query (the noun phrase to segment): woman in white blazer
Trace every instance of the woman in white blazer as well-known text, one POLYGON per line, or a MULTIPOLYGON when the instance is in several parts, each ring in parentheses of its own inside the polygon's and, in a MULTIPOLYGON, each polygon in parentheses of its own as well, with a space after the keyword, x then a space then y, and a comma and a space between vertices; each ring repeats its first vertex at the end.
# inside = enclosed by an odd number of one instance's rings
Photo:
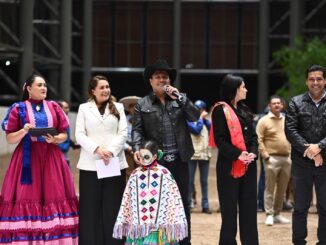
POLYGON ((124 144, 127 139, 127 123, 124 111, 123 105, 115 102, 111 99, 111 92, 108 80, 105 76, 94 76, 90 81, 88 91, 90 99, 79 107, 76 123, 76 140, 81 146, 81 152, 77 167, 80 171, 79 188, 80 198, 79 245, 109 245, 124 244, 124 240, 117 240, 112 238, 112 233, 115 221, 118 214, 125 185, 125 170, 128 166, 124 153, 124 144), (101 159, 108 165, 111 157, 118 157, 120 162, 121 176, 98 179, 96 169, 96 160, 101 159))

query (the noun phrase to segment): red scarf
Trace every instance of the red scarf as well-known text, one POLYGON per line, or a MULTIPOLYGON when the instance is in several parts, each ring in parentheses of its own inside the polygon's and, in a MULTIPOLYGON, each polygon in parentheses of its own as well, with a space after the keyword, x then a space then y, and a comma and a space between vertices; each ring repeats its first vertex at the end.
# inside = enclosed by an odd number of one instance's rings
MULTIPOLYGON (((234 111, 227 103, 223 102, 218 102, 214 105, 213 110, 214 110, 216 106, 222 105, 224 113, 227 123, 231 138, 231 141, 232 145, 236 147, 242 151, 246 151, 246 147, 244 139, 240 122, 237 116, 234 111)), ((247 164, 246 164, 242 161, 238 159, 232 162, 232 167, 231 174, 233 178, 239 178, 246 174, 247 168, 247 164)), ((213 131, 214 126, 213 124, 213 120, 211 120, 211 124, 209 140, 209 146, 213 147, 217 147, 216 146, 214 139, 213 131)))

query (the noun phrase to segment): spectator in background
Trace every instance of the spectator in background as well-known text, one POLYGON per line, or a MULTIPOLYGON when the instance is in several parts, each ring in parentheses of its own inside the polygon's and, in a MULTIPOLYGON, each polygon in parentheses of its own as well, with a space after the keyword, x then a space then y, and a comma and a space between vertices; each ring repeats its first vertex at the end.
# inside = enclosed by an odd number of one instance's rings
POLYGON ((125 153, 127 161, 129 166, 126 172, 126 179, 128 180, 130 175, 135 168, 137 167, 134 161, 133 155, 132 144, 131 134, 133 122, 133 118, 135 109, 136 102, 142 97, 134 96, 127 96, 120 99, 119 102, 123 104, 125 110, 128 114, 126 115, 128 130, 128 136, 127 141, 124 146, 125 153))
MULTIPOLYGON (((258 168, 258 186, 257 205, 257 211, 260 212, 264 212, 264 200, 265 182, 265 178, 264 161, 260 153, 258 159, 257 163, 258 163, 260 168, 258 168)), ((266 106, 261 114, 257 114, 254 118, 254 127, 256 128, 258 121, 269 112, 269 110, 268 106, 266 106)))
POLYGON ((211 122, 206 118, 208 114, 206 110, 206 103, 201 100, 197 100, 194 104, 196 108, 200 111, 200 119, 196 122, 187 122, 191 133, 192 142, 194 147, 195 152, 190 161, 188 162, 189 166, 189 185, 188 206, 191 207, 192 203, 192 194, 194 190, 195 174, 197 166, 199 167, 200 175, 200 181, 202 197, 201 205, 203 213, 210 214, 212 213, 209 208, 208 191, 208 181, 209 165, 209 161, 211 157, 211 151, 208 145, 209 133, 211 122))
MULTIPOLYGON (((284 198, 283 206, 283 210, 285 211, 289 211, 293 209, 294 200, 293 187, 292 175, 290 175, 290 179, 288 184, 284 198)), ((283 109, 282 113, 285 115, 286 112, 288 107, 288 102, 286 99, 282 98, 283 105, 283 109)))
MULTIPOLYGON (((64 155, 67 162, 70 167, 70 161, 68 155, 69 148, 71 147, 74 149, 80 149, 80 145, 75 143, 71 138, 70 135, 71 137, 70 127, 68 127, 67 130, 67 139, 63 142, 59 144, 59 146, 64 155)), ((58 103, 68 117, 68 115, 70 108, 68 102, 64 101, 58 101, 58 103)))
POLYGON ((270 98, 268 106, 270 110, 268 114, 263 117, 259 120, 256 128, 257 136, 258 136, 259 150, 264 162, 265 176, 264 208, 267 216, 265 222, 266 225, 271 226, 275 223, 279 223, 286 224, 291 222, 279 213, 282 210, 284 197, 289 181, 291 173, 291 163, 290 154, 291 148, 289 143, 286 138, 284 131, 284 126, 285 118, 282 113, 283 109, 283 100, 278 96, 273 94, 270 98))

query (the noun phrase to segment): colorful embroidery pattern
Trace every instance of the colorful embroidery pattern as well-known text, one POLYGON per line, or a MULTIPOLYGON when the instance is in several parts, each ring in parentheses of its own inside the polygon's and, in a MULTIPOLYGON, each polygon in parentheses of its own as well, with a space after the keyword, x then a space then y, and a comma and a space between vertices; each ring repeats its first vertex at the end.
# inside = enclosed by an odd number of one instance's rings
POLYGON ((164 167, 160 165, 156 165, 148 169, 140 167, 135 170, 130 177, 125 190, 119 213, 114 229, 113 237, 118 238, 127 237, 129 241, 144 238, 148 236, 153 232, 160 231, 167 242, 174 244, 178 241, 183 240, 187 235, 187 223, 181 197, 177 185, 170 172, 164 167))

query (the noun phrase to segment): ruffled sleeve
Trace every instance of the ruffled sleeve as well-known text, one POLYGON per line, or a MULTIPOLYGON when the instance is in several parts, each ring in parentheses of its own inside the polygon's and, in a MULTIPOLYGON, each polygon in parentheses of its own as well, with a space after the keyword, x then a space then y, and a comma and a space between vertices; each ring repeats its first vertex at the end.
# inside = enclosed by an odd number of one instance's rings
POLYGON ((19 105, 20 104, 16 103, 9 108, 7 114, 2 123, 2 128, 6 133, 7 134, 18 131, 19 130, 22 128, 21 121, 19 115, 19 105))
POLYGON ((60 133, 65 132, 66 132, 69 127, 69 120, 67 116, 57 102, 53 101, 52 102, 53 108, 56 114, 57 120, 56 128, 60 133))

